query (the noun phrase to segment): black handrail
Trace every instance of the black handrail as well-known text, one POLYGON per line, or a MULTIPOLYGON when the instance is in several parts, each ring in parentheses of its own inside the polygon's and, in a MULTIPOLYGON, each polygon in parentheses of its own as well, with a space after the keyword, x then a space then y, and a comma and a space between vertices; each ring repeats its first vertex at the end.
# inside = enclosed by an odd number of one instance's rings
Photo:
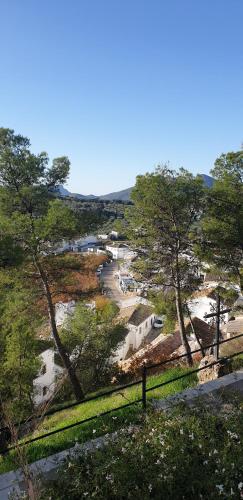
MULTIPOLYGON (((21 421, 12 425, 16 426, 27 425, 33 421, 37 420, 38 419, 45 418, 49 416, 64 410, 72 408, 80 405, 97 399, 106 396, 108 396, 115 393, 123 390, 130 387, 141 384, 142 380, 143 379, 139 379, 138 381, 131 382, 127 384, 117 387, 116 388, 109 391, 106 391, 82 400, 74 402, 69 405, 63 406, 61 408, 57 408, 44 413, 45 414, 36 415, 26 420, 21 421)), ((6 426, 1 428, 0 427, 0 432, 9 428, 6 426)))
POLYGON ((102 417, 107 415, 115 411, 132 406, 133 405, 142 402, 142 398, 138 400, 134 401, 107 411, 98 414, 81 421, 79 421, 61 428, 56 429, 47 433, 36 437, 26 441, 21 442, 15 445, 8 448, 3 454, 7 453, 12 450, 18 447, 18 446, 22 446, 21 447, 34 442, 45 438, 60 432, 62 432, 71 428, 73 428, 84 423, 91 421, 99 417, 102 417))

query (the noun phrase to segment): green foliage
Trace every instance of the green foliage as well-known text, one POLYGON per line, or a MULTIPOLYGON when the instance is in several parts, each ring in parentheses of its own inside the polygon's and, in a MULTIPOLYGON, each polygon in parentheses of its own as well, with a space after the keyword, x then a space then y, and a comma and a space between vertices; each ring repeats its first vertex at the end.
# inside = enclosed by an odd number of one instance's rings
POLYGON ((156 314, 164 317, 163 334, 168 334, 172 333, 175 329, 175 325, 177 317, 177 312, 176 308, 175 295, 174 291, 169 291, 166 293, 162 292, 154 293, 149 293, 149 299, 151 300, 155 307, 156 314))
POLYGON ((126 428, 108 445, 74 459, 69 458, 55 481, 50 483, 42 494, 42 499, 66 499, 75 500, 80 498, 113 499, 131 498, 148 500, 153 499, 179 500, 183 498, 194 500, 198 498, 217 499, 241 498, 243 490, 242 474, 243 460, 241 445, 243 438, 243 417, 241 404, 230 400, 228 406, 232 408, 230 413, 213 414, 204 404, 192 409, 185 407, 179 407, 168 414, 152 414, 144 420, 140 428, 126 428))
MULTIPOLYGON (((126 408, 122 408, 113 414, 98 418, 56 434, 49 437, 26 446, 26 452, 29 463, 57 452, 73 446, 76 442, 83 443, 95 437, 101 436, 109 432, 114 432, 127 425, 141 423, 141 417, 143 420, 143 412, 140 404, 126 408)), ((122 389, 112 395, 106 396, 90 401, 85 402, 72 408, 61 411, 44 419, 34 434, 34 436, 40 435, 46 432, 58 429, 101 413, 137 400, 141 398, 141 386, 136 386, 125 389, 122 389)), ((168 381, 183 374, 188 373, 187 377, 178 380, 148 393, 148 399, 163 398, 181 391, 189 387, 196 385, 197 379, 195 374, 190 374, 190 371, 184 367, 175 367, 160 374, 149 377, 148 382, 149 387, 168 381)), ((0 459, 0 472, 4 472, 16 468, 16 454, 13 452, 1 458, 0 459)), ((27 437, 33 437, 30 433, 27 437)), ((105 389, 109 390, 114 386, 105 389)), ((91 393, 90 396, 97 394, 91 393)))
POLYGON ((77 234, 78 229, 75 218, 75 214, 64 204, 59 200, 52 199, 58 185, 66 181, 69 171, 70 163, 67 157, 55 158, 49 168, 49 160, 45 152, 35 156, 30 150, 30 140, 19 135, 15 135, 13 130, 0 128, 0 211, 7 221, 11 229, 11 235, 15 243, 21 246, 27 264, 31 262, 39 279, 39 283, 44 291, 54 340, 66 369, 76 397, 81 399, 83 394, 69 359, 60 341, 55 319, 55 313, 47 270, 43 256, 52 252, 54 243, 58 243, 64 238, 70 238, 77 234))
POLYGON ((223 300, 224 303, 228 305, 226 306, 233 306, 239 295, 237 291, 231 288, 230 289, 226 289, 226 288, 221 286, 217 286, 215 290, 216 294, 217 292, 223 300))
POLYGON ((46 153, 35 155, 31 153, 29 140, 19 135, 15 135, 13 130, 1 128, 0 133, 0 182, 1 186, 0 197, 0 205, 1 211, 10 227, 12 238, 24 248, 26 257, 32 256, 48 250, 51 243, 59 241, 63 238, 70 238, 77 233, 77 223, 74 212, 59 200, 53 200, 53 191, 57 185, 66 181, 69 171, 70 163, 67 157, 63 157, 54 159, 52 165, 48 166, 49 160, 46 153))
MULTIPOLYGON (((36 377, 40 366, 40 362, 37 355, 36 332, 39 323, 38 314, 33 315, 34 309, 31 303, 31 298, 25 290, 18 290, 13 287, 8 288, 7 295, 5 290, 5 299, 2 304, 0 348, 0 384, 1 402, 4 414, 5 413, 15 419, 22 418, 33 411, 33 404, 32 400, 33 388, 33 381, 36 377)), ((11 284, 10 278, 8 283, 11 284)))
POLYGON ((139 250, 139 254, 144 254, 144 258, 152 269, 151 278, 155 283, 174 290, 179 328, 182 342, 187 354, 188 363, 193 364, 184 324, 183 305, 183 294, 188 293, 197 288, 199 281, 199 262, 193 251, 196 237, 198 222, 203 209, 204 197, 204 190, 201 177, 195 177, 184 169, 177 172, 171 170, 166 166, 159 167, 154 173, 137 177, 136 185, 132 192, 131 197, 134 202, 134 207, 129 216, 130 227, 133 231, 133 239, 136 246, 139 250))
POLYGON ((101 308, 94 311, 87 308, 81 303, 77 305, 73 316, 67 320, 66 324, 63 328, 61 334, 61 338, 68 352, 75 356, 75 365, 85 392, 108 383, 111 379, 112 367, 109 360, 116 350, 118 346, 124 339, 127 332, 123 325, 115 322, 115 318, 118 311, 117 305, 109 301, 101 308))
POLYGON ((243 288, 242 264, 243 252, 242 246, 243 236, 243 152, 229 153, 218 158, 215 163, 215 167, 211 172, 218 178, 208 193, 206 209, 201 221, 201 236, 202 234, 200 249, 204 259, 213 264, 220 270, 233 274, 243 288))
POLYGON ((226 179, 232 181, 232 180, 237 183, 243 183, 243 150, 236 152, 231 152, 224 154, 217 158, 215 162, 214 167, 211 171, 211 173, 215 178, 223 180, 226 179))
POLYGON ((183 169, 178 173, 161 166, 155 173, 138 176, 135 188, 132 192, 132 196, 135 206, 130 215, 129 221, 133 229, 133 236, 137 246, 149 250, 147 257, 157 270, 159 275, 156 279, 169 286, 176 287, 179 281, 185 288, 190 285, 197 264, 195 260, 186 258, 184 254, 191 255, 193 247, 192 237, 194 225, 199 219, 203 196, 202 180, 194 177, 183 169))
POLYGON ((40 236, 40 241, 46 242, 50 242, 54 243, 60 241, 60 238, 69 238, 77 233, 77 221, 73 212, 70 208, 66 206, 59 200, 54 200, 49 203, 49 207, 46 216, 39 219, 38 224, 38 233, 40 236))

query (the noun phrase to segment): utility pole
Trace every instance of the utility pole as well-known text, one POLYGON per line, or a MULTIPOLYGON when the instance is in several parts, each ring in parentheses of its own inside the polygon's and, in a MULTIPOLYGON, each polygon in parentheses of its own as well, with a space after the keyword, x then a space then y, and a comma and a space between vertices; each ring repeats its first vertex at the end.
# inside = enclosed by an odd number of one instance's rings
POLYGON ((219 343, 221 334, 220 331, 220 324, 221 316, 231 311, 233 309, 231 308, 221 309, 221 299, 219 294, 217 292, 216 304, 216 308, 213 307, 214 312, 207 314, 203 315, 205 319, 212 318, 216 320, 216 331, 214 343, 216 344, 214 347, 214 355, 217 361, 219 358, 219 343))

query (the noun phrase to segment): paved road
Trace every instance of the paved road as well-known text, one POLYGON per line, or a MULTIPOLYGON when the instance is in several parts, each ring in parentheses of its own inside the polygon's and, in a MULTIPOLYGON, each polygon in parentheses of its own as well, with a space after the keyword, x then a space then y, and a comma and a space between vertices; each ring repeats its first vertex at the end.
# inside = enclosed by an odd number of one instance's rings
POLYGON ((118 270, 118 265, 115 261, 111 263, 106 265, 103 269, 101 275, 101 279, 103 283, 104 288, 109 290, 109 298, 110 298, 118 303, 123 299, 124 299, 124 294, 119 290, 118 285, 118 281, 116 277, 114 275, 118 270))
POLYGON ((134 306, 140 303, 149 304, 147 300, 135 294, 133 295, 125 294, 119 289, 118 284, 118 280, 115 274, 118 270, 118 265, 114 260, 111 264, 107 264, 103 269, 101 275, 101 280, 103 283, 103 287, 109 291, 108 297, 115 301, 121 309, 129 307, 134 306))

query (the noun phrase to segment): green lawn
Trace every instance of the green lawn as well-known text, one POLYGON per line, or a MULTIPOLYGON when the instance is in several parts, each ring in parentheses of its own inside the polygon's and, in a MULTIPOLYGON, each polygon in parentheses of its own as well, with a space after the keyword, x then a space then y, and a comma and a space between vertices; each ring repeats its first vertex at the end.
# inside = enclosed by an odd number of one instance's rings
MULTIPOLYGON (((86 423, 53 435, 47 438, 37 441, 26 446, 26 454, 29 463, 70 447, 76 442, 83 443, 88 440, 114 431, 131 423, 136 423, 141 422, 141 417, 143 414, 141 403, 98 418, 86 423)), ((33 435, 29 435, 27 439, 57 429, 61 428, 79 421, 134 401, 141 398, 141 385, 119 391, 113 395, 103 397, 99 399, 82 404, 70 409, 63 410, 51 416, 45 418, 33 435)), ((158 375, 154 375, 148 378, 147 383, 148 388, 160 383, 167 381, 181 374, 188 373, 188 377, 182 379, 171 383, 163 387, 147 393, 148 399, 155 398, 163 398, 167 396, 181 391, 188 387, 196 385, 197 381, 196 374, 190 374, 190 369, 185 367, 176 367, 158 375)), ((16 453, 13 451, 3 457, 0 457, 0 473, 15 469, 18 465, 16 458, 16 453)))

